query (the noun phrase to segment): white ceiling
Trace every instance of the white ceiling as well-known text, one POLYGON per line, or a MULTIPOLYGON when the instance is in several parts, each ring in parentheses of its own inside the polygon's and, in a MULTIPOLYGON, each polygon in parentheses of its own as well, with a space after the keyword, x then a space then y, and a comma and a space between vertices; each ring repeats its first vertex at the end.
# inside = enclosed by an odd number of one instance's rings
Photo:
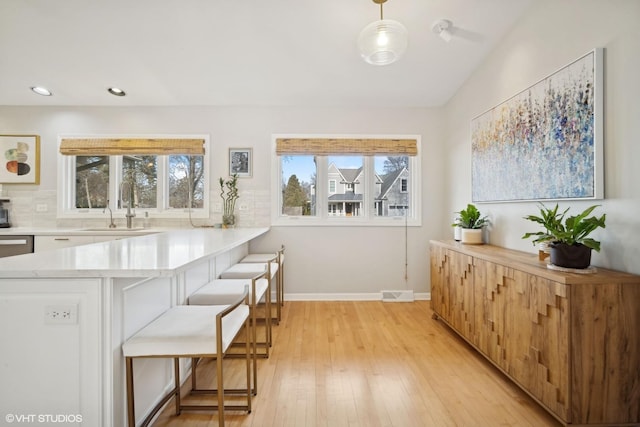
POLYGON ((156 106, 204 105, 429 107, 445 104, 534 0, 389 0, 384 6, 384 18, 401 21, 409 31, 409 48, 399 62, 386 66, 372 66, 360 59, 355 40, 362 28, 379 17, 379 6, 368 0, 0 0, 0 105, 156 106), (448 44, 431 32, 432 24, 441 17, 453 21, 453 38, 448 44), (30 92, 33 85, 45 86, 54 93, 52 97, 43 97, 30 92), (107 93, 108 86, 118 86, 128 93, 121 99, 107 93))

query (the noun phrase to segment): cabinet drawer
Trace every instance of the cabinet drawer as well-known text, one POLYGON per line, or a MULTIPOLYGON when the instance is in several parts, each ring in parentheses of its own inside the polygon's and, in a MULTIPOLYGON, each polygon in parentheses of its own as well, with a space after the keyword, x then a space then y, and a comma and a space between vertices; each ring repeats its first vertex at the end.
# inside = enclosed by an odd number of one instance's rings
POLYGON ((56 249, 87 244, 95 242, 93 236, 76 236, 78 235, 71 236, 59 235, 57 236, 35 236, 34 245, 34 252, 40 252, 48 250, 56 249))

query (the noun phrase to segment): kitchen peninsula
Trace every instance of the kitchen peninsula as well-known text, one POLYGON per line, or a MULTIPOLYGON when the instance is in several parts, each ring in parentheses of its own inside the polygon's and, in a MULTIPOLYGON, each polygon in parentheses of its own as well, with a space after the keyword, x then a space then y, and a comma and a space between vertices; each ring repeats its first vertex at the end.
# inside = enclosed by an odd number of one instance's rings
MULTIPOLYGON (((11 257, 0 259, 0 374, 2 410, 2 420, 30 415, 81 420, 74 425, 105 426, 126 425, 124 370, 120 344, 171 306, 184 303, 187 296, 248 253, 249 241, 268 232, 268 228, 239 228, 235 229, 192 229, 171 231, 11 257)), ((171 364, 165 360, 146 360, 136 367, 142 379, 137 379, 136 402, 140 419, 170 384, 172 376, 171 364)))

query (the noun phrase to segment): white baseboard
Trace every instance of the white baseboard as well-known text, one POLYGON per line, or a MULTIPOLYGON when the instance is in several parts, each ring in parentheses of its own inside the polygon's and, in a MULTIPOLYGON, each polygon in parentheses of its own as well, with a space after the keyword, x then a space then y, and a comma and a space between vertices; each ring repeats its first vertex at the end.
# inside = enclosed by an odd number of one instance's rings
MULTIPOLYGON (((377 292, 375 293, 287 293, 283 296, 285 301, 379 301, 383 299, 382 292, 377 292)), ((430 292, 420 293, 414 292, 414 300, 430 300, 430 292)))

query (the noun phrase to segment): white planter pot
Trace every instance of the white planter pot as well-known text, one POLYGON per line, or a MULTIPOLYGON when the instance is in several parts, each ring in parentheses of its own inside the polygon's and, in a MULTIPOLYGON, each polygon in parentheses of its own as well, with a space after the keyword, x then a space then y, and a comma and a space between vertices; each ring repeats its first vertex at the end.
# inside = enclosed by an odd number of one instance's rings
POLYGON ((458 226, 457 226, 455 227, 454 228, 454 240, 459 241, 461 240, 462 228, 458 226))
POLYGON ((470 229, 462 228, 461 233, 461 243, 466 244, 484 244, 483 237, 483 229, 470 229))

